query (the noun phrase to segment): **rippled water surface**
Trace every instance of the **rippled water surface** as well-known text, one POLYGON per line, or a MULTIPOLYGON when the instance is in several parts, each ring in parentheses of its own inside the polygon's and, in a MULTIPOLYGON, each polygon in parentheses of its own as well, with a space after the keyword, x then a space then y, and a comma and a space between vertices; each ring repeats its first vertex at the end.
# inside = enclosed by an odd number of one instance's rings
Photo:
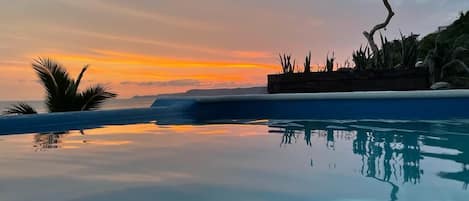
POLYGON ((183 125, 161 126, 154 123, 106 127, 88 130, 49 134, 27 134, 0 137, 0 201, 30 200, 71 200, 75 201, 122 200, 300 200, 426 200, 465 201, 469 199, 469 122, 463 121, 406 122, 402 121, 271 121, 266 120, 237 124, 183 125))

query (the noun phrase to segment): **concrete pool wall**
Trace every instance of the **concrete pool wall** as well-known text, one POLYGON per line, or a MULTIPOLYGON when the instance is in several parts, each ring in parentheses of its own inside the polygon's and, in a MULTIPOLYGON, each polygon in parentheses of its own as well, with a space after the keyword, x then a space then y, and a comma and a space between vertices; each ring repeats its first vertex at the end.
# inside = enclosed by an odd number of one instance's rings
POLYGON ((182 102, 186 101, 192 104, 186 108, 184 112, 196 119, 203 120, 226 119, 404 119, 409 120, 432 119, 452 119, 469 118, 469 90, 446 90, 444 91, 406 91, 356 92, 319 93, 301 94, 273 94, 203 97, 184 97, 178 98, 170 97, 166 98, 162 97, 154 102, 153 107, 162 106, 172 102, 182 102))

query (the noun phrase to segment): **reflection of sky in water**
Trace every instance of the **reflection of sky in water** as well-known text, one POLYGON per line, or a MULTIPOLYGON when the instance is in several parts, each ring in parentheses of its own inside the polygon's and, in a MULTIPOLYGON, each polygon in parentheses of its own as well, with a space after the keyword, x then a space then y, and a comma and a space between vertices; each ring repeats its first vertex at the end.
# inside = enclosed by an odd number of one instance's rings
POLYGON ((467 186, 469 179, 469 135, 465 137, 466 123, 452 122, 417 122, 273 122, 259 121, 246 125, 159 126, 151 124, 116 126, 57 134, 37 134, 0 137, 0 144, 0 200, 70 200, 79 201, 102 200, 398 200, 467 200, 469 193, 467 186))

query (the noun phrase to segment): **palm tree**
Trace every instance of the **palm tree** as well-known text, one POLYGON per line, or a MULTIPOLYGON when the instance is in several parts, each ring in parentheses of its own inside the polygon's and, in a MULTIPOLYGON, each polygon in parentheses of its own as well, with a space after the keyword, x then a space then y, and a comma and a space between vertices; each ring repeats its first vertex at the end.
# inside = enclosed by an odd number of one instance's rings
MULTIPOLYGON (((45 101, 49 112, 85 111, 98 109, 106 100, 117 96, 116 94, 109 92, 102 86, 98 84, 83 91, 79 91, 79 86, 83 77, 89 66, 87 65, 83 67, 77 79, 75 80, 71 78, 64 67, 50 59, 46 58, 39 58, 34 61, 32 65, 46 91, 47 96, 45 101)), ((3 113, 10 114, 28 114, 35 113, 34 109, 30 106, 26 104, 16 104, 3 113)))

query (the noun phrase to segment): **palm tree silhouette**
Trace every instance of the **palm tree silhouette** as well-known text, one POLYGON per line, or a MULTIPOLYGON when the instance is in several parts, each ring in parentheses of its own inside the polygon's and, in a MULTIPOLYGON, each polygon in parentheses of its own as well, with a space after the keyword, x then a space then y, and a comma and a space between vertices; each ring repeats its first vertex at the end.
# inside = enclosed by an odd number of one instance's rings
POLYGON ((20 103, 13 105, 5 110, 4 113, 5 114, 36 114, 37 112, 36 110, 29 105, 24 103, 20 103))
MULTIPOLYGON (((32 65, 46 91, 47 96, 45 101, 49 112, 85 111, 98 109, 106 100, 118 96, 115 94, 107 91, 104 87, 99 84, 88 88, 83 91, 79 91, 79 87, 82 79, 89 66, 88 65, 84 66, 76 80, 70 78, 69 74, 63 66, 48 58, 39 58, 34 61, 32 65)), ((6 110, 4 114, 30 114, 37 113, 31 106, 23 103, 14 105, 6 110)))

